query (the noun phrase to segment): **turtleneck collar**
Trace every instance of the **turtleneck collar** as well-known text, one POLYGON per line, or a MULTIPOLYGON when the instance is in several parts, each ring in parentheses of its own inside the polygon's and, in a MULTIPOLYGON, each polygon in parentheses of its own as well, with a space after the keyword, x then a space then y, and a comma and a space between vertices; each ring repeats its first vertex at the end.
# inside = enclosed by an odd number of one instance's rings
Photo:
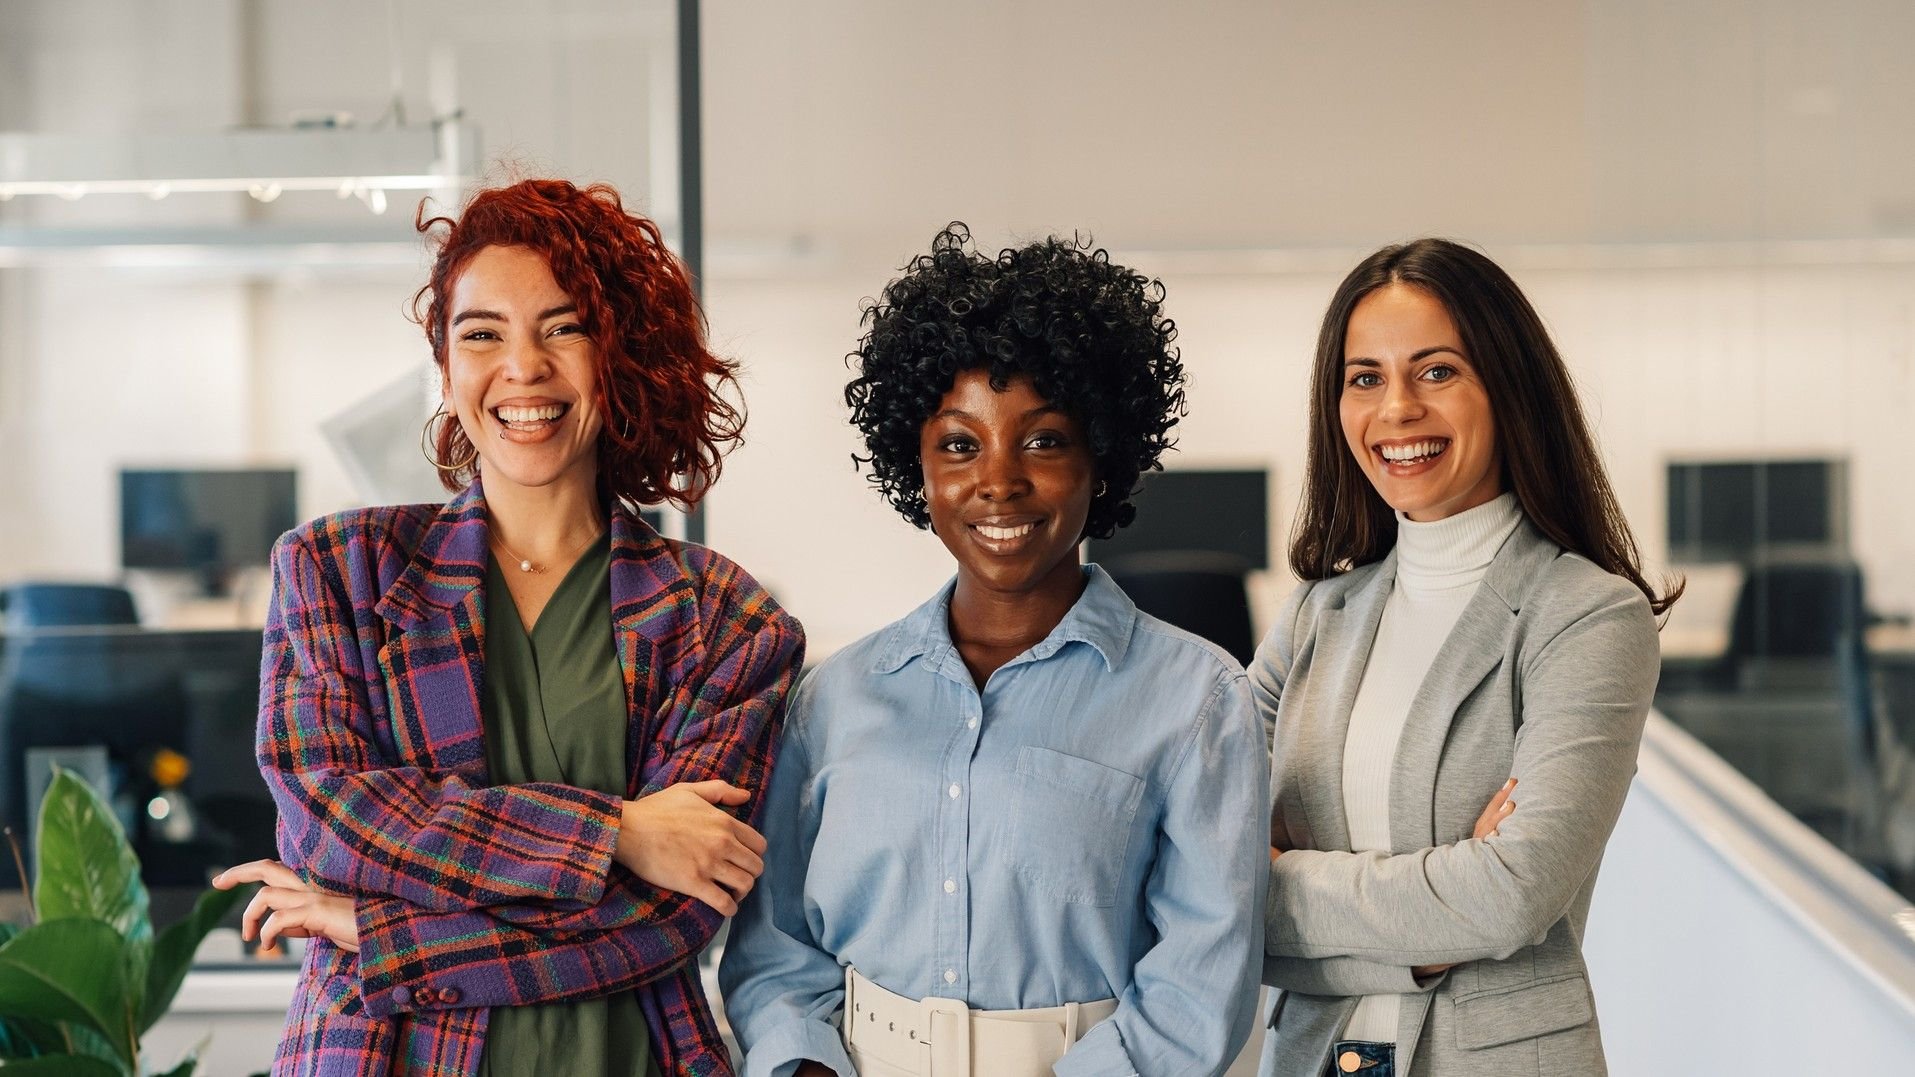
POLYGON ((1412 590, 1445 590, 1480 583, 1494 557, 1522 520, 1522 512, 1513 492, 1506 492, 1492 501, 1441 520, 1417 523, 1398 512, 1397 575, 1398 584, 1412 590))

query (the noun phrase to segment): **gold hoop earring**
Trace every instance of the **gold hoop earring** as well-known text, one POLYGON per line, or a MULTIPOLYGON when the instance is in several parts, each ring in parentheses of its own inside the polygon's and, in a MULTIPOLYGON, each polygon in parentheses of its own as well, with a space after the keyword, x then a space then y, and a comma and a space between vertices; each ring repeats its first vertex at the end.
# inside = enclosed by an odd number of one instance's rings
POLYGON ((438 470, 443 473, 455 473, 472 465, 478 458, 476 445, 467 440, 472 453, 464 460, 452 465, 441 464, 429 444, 432 439, 431 432, 434 421, 442 418, 451 419, 442 403, 425 422, 421 436, 421 454, 438 470))

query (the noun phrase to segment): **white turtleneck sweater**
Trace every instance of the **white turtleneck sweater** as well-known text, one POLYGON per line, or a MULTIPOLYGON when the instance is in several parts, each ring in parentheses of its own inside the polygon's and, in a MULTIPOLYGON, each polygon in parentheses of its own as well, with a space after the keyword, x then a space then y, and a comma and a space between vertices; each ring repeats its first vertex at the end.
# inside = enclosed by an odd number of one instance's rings
MULTIPOLYGON (((1413 700, 1440 649, 1482 581, 1493 558, 1523 518, 1514 495, 1508 492, 1490 502, 1436 522, 1419 523, 1397 514, 1396 574, 1352 709, 1344 751, 1342 775, 1344 803, 1353 851, 1392 853, 1390 822, 1391 773, 1400 736, 1413 700)), ((1396 1042, 1401 995, 1364 996, 1344 1030, 1343 1039, 1391 1043, 1396 1042)))

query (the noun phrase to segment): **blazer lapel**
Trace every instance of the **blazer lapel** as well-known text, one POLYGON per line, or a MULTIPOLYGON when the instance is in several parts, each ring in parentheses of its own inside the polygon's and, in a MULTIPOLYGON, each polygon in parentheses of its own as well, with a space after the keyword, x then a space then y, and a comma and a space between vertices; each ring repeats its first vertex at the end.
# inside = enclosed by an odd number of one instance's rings
POLYGON ((1312 669, 1328 677, 1312 679, 1325 686, 1325 697, 1300 702, 1308 711, 1328 714, 1330 721, 1301 723, 1298 745, 1299 768, 1306 771, 1298 789, 1317 849, 1344 852, 1350 843, 1343 793, 1342 763, 1352 709, 1395 577, 1396 556, 1394 551, 1379 563, 1375 573, 1345 596, 1343 605, 1323 612, 1310 658, 1312 669))
POLYGON ((671 701, 665 696, 667 686, 678 685, 696 691, 696 666, 703 651, 695 590, 674 549, 636 514, 615 503, 611 519, 610 587, 614 635, 628 707, 627 762, 628 796, 638 796, 646 775, 661 761, 669 743, 659 736, 659 724, 671 701))
POLYGON ((407 564, 374 608, 391 628, 379 655, 381 671, 388 688, 394 737, 403 756, 422 759, 485 782, 485 767, 480 704, 483 681, 484 627, 484 582, 488 558, 485 504, 478 481, 440 509, 407 564))
POLYGON ((1434 845, 1434 794, 1436 774, 1452 722, 1472 692, 1505 658, 1524 598, 1541 568, 1559 553, 1559 548, 1539 534, 1525 517, 1497 552, 1482 582, 1440 648, 1430 670, 1414 697, 1393 761, 1390 804, 1391 839, 1394 852, 1407 853, 1434 845))
POLYGON ((1434 844, 1433 794, 1436 772, 1450 725, 1459 707, 1486 675, 1500 663, 1515 617, 1497 593, 1480 585, 1441 647, 1411 704, 1392 764, 1390 807, 1391 841, 1395 852, 1402 853, 1427 848, 1434 844))

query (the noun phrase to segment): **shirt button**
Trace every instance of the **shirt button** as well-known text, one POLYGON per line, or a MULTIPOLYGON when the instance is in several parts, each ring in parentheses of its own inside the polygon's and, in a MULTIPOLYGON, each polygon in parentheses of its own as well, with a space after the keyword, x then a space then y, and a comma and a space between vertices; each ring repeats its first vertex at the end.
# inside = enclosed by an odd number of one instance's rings
POLYGON ((955 893, 957 886, 954 879, 946 879, 943 884, 944 893, 950 894, 955 893))
POLYGON ((947 791, 950 798, 955 799, 959 798, 961 794, 961 786, 953 782, 949 787, 947 791))
POLYGON ((978 725, 978 718, 974 716, 967 720, 967 728, 975 729, 978 725))
POLYGON ((413 993, 410 987, 404 986, 397 986, 391 990, 391 996, 396 1005, 403 1006, 409 1004, 412 1000, 413 993))
POLYGON ((448 1005, 456 1004, 461 999, 461 992, 456 988, 448 987, 441 989, 438 993, 438 1000, 441 1004, 448 1005))
POLYGON ((955 983, 957 976, 956 972, 951 969, 946 969, 943 974, 944 981, 948 984, 955 983))

